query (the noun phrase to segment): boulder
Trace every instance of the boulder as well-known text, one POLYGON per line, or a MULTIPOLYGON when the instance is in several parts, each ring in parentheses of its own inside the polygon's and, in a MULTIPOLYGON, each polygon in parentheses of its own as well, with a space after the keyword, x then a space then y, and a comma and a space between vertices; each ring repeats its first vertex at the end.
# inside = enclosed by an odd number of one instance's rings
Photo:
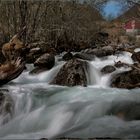
POLYGON ((112 77, 111 82, 111 87, 122 88, 130 89, 138 87, 140 87, 140 70, 134 69, 132 69, 132 70, 117 74, 116 75, 112 77))
POLYGON ((16 78, 22 73, 25 68, 25 63, 20 60, 22 59, 17 59, 16 61, 8 62, 0 66, 0 86, 1 86, 7 83, 16 78))
POLYGON ((75 58, 79 58, 80 59, 92 61, 95 57, 95 55, 84 53, 76 53, 74 56, 75 58))
POLYGON ((27 53, 26 58, 26 63, 30 63, 28 64, 33 63, 38 59, 36 58, 39 58, 42 54, 43 53, 41 49, 37 47, 36 48, 32 48, 30 49, 29 46, 27 47, 31 50, 29 50, 29 53, 27 53))
POLYGON ((115 71, 117 69, 115 67, 111 65, 108 65, 104 67, 101 69, 101 71, 104 75, 105 74, 111 73, 115 71))
POLYGON ((52 49, 52 45, 48 43, 42 42, 33 42, 35 43, 31 43, 26 46, 30 49, 30 53, 35 53, 33 52, 37 53, 35 52, 40 53, 38 52, 42 53, 45 53, 56 54, 56 51, 53 47, 52 49))
POLYGON ((56 50, 49 45, 49 44, 42 42, 38 42, 34 43, 31 43, 27 45, 28 50, 29 48, 29 53, 26 54, 26 63, 30 63, 29 64, 33 63, 42 55, 46 53, 53 54, 55 55, 56 54, 56 50))
POLYGON ((140 52, 134 52, 131 57, 134 61, 138 61, 140 64, 140 52))
POLYGON ((30 53, 26 55, 26 63, 31 64, 35 62, 41 55, 42 54, 36 54, 30 53))
POLYGON ((112 106, 108 113, 110 114, 108 115, 114 115, 120 118, 121 119, 128 121, 136 120, 140 120, 140 110, 139 112, 140 108, 140 104, 139 102, 129 101, 122 101, 120 102, 114 102, 113 101, 112 106))
POLYGON ((101 57, 111 55, 113 55, 115 52, 114 48, 111 46, 104 46, 106 47, 102 47, 100 50, 99 49, 97 53, 96 51, 97 54, 96 55, 97 57, 101 57))
POLYGON ((86 61, 82 61, 78 59, 74 59, 70 60, 65 64, 63 66, 60 70, 56 76, 52 81, 51 84, 53 84, 65 86, 78 86, 76 85, 86 86, 88 82, 86 74, 87 73, 88 63, 86 61))
POLYGON ((37 59, 34 63, 34 66, 37 67, 44 67, 48 69, 51 69, 55 64, 55 56, 52 54, 44 53, 46 54, 44 54, 37 59))
POLYGON ((35 62, 41 55, 42 54, 34 54, 30 53, 26 55, 26 62, 27 64, 31 64, 35 62))
POLYGON ((67 52, 67 53, 63 55, 62 59, 65 61, 67 61, 73 58, 73 54, 71 52, 67 52))
POLYGON ((85 53, 94 55, 98 57, 103 57, 107 56, 112 55, 115 53, 115 49, 113 47, 109 46, 104 46, 106 47, 92 49, 86 51, 88 52, 85 53))

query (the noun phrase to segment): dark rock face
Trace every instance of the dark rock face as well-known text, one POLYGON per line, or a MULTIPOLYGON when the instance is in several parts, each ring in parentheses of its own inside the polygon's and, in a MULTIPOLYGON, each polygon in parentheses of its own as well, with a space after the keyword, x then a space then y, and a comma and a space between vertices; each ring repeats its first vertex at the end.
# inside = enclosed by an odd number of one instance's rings
POLYGON ((111 46, 107 46, 105 47, 104 47, 96 51, 95 54, 97 57, 102 57, 114 54, 114 50, 111 46))
POLYGON ((12 116, 14 109, 14 102, 10 95, 6 93, 3 93, 6 91, 0 90, 0 115, 1 115, 5 116, 3 122, 3 124, 8 122, 9 120, 12 116), (8 114, 9 116, 10 117, 7 116, 8 114))
POLYGON ((85 53, 94 55, 98 57, 103 57, 107 56, 112 55, 115 53, 115 49, 113 47, 109 46, 104 46, 106 47, 92 49, 87 49, 85 52, 85 53))
POLYGON ((37 58, 38 59, 41 55, 42 54, 36 54, 34 55, 30 53, 31 54, 27 54, 26 57, 26 62, 27 64, 31 64, 35 62, 37 58))
POLYGON ((95 58, 95 55, 84 53, 78 53, 74 55, 75 58, 84 59, 82 60, 87 60, 91 61, 92 60, 95 58))
POLYGON ((37 60, 36 59, 40 57, 42 53, 42 50, 39 48, 33 48, 32 50, 31 48, 29 52, 26 56, 26 63, 33 63, 37 60))
POLYGON ((56 50, 55 49, 50 46, 52 45, 45 43, 41 42, 37 42, 35 43, 31 43, 27 45, 27 47, 29 50, 28 54, 27 52, 26 55, 26 63, 30 63, 29 64, 33 63, 43 54, 47 53, 52 54, 56 54, 56 50))
POLYGON ((87 81, 88 81, 86 76, 87 66, 88 68, 88 63, 86 61, 82 61, 77 59, 71 59, 73 60, 69 60, 60 70, 57 75, 53 80, 51 83, 51 84, 55 84, 65 86, 76 86, 78 85, 85 86, 87 85, 87 81))
POLYGON ((106 66, 103 68, 102 68, 101 72, 104 74, 106 74, 114 72, 116 69, 114 66, 108 65, 106 66))
POLYGON ((66 61, 67 61, 73 58, 73 54, 70 52, 69 52, 65 54, 62 59, 66 61))
POLYGON ((111 115, 114 115, 120 118, 121 119, 128 121, 136 120, 140 120, 140 110, 139 112, 140 108, 140 103, 129 101, 122 101, 124 102, 119 102, 113 103, 113 105, 109 111, 110 116, 111 115))
POLYGON ((111 80, 111 85, 112 87, 121 88, 125 88, 130 89, 138 87, 140 87, 140 71, 135 69, 130 71, 129 71, 118 74, 114 76, 111 80))
POLYGON ((134 61, 136 61, 140 62, 140 52, 134 52, 131 57, 134 61))
POLYGON ((48 69, 50 69, 54 66, 55 62, 55 58, 53 54, 49 54, 47 53, 45 54, 44 54, 37 59, 34 64, 35 68, 36 66, 39 67, 44 67, 48 69))

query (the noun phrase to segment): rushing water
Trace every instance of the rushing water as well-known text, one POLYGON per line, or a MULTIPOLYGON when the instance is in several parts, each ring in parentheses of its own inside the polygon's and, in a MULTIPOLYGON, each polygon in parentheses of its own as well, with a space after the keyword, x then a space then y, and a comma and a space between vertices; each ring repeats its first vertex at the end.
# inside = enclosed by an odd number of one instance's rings
MULTIPOLYGON (((29 75, 29 69, 33 69, 31 66, 27 66, 28 70, 24 72, 21 76, 2 88, 8 89, 14 101, 14 111, 12 117, 8 123, 3 124, 1 123, 0 128, 0 139, 38 139, 44 137, 48 138, 65 137, 83 138, 104 137, 111 137, 136 138, 140 137, 140 121, 132 120, 134 121, 125 121, 112 115, 108 115, 108 110, 112 107, 114 103, 129 102, 140 102, 140 94, 139 89, 130 90, 110 88, 109 85, 112 74, 117 73, 128 70, 123 68, 117 70, 111 74, 105 75, 100 74, 100 69, 106 65, 113 64, 118 60, 132 64, 131 55, 130 53, 123 53, 123 54, 112 56, 102 59, 97 58, 90 62, 90 76, 89 78, 90 82, 88 87, 72 87, 74 88, 49 85, 48 83, 52 80, 64 63, 65 62, 57 62, 55 67, 51 70, 34 76, 29 75)), ((1 122, 4 118, 0 117, 1 122)))

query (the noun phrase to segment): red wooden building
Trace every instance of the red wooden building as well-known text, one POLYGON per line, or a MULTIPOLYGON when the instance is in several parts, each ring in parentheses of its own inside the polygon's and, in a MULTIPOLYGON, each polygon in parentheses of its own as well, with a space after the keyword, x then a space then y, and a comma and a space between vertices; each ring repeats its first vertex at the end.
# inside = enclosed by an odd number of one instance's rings
POLYGON ((127 34, 136 34, 136 35, 140 33, 140 20, 136 19, 131 19, 133 20, 130 20, 123 25, 125 26, 123 26, 126 31, 127 34))

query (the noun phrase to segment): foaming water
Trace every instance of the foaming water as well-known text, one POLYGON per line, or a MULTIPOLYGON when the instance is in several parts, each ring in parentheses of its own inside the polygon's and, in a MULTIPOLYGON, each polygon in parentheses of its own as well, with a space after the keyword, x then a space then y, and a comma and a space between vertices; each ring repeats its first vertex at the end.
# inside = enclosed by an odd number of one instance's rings
POLYGON ((140 48, 137 48, 133 51, 135 52, 139 52, 140 50, 140 48))
MULTIPOLYGON (((126 63, 133 64, 133 62, 131 58, 131 53, 125 52, 121 53, 123 54, 114 55, 103 58, 95 58, 95 60, 88 62, 89 64, 89 74, 87 74, 88 80, 89 82, 87 83, 91 86, 102 87, 107 87, 111 84, 109 82, 112 74, 104 75, 102 75, 100 71, 104 66, 109 65, 114 65, 116 61, 117 62, 120 61, 126 63)), ((16 84, 23 84, 40 83, 50 83, 59 71, 61 67, 66 63, 62 61, 63 62, 57 62, 55 66, 50 70, 36 75, 30 75, 29 72, 30 71, 34 68, 33 67, 32 65, 27 65, 27 71, 23 72, 17 79, 13 80, 13 83, 16 84)), ((120 72, 125 71, 130 69, 122 68, 120 68, 119 70, 118 68, 116 72, 120 72)))
POLYGON ((6 139, 11 138, 15 138, 19 139, 24 138, 38 138, 45 137, 50 138, 66 136, 71 137, 118 137, 120 136, 127 137, 134 134, 135 131, 135 136, 139 136, 138 129, 140 129, 140 121, 125 122, 114 116, 110 116, 106 113, 112 106, 114 102, 120 101, 121 102, 126 102, 133 101, 140 102, 139 94, 139 90, 137 89, 131 91, 127 90, 114 89, 108 88, 94 88, 86 87, 88 88, 80 87, 69 88, 67 87, 47 86, 43 84, 23 85, 25 86, 20 85, 18 88, 11 86, 9 88, 11 96, 15 99, 15 110, 14 114, 13 119, 6 124, 0 127, 0 137, 6 139), (133 127, 133 131, 130 131, 132 128, 133 127), (110 124, 109 122, 113 122, 110 124))
POLYGON ((101 74, 100 70, 107 65, 112 65, 112 67, 115 63, 116 62, 120 61, 125 63, 132 64, 133 64, 133 59, 132 61, 131 56, 132 54, 128 52, 123 52, 122 54, 114 55, 109 56, 104 58, 95 58, 95 60, 94 60, 88 63, 90 63, 90 76, 91 81, 90 85, 92 85, 94 87, 109 87, 110 83, 110 81, 112 74, 117 73, 119 73, 125 71, 130 70, 130 68, 120 68, 116 70, 116 71, 111 74, 104 74, 106 75, 101 74))
MULTIPOLYGON (((89 63, 89 78, 90 84, 86 87, 80 87, 80 86, 71 88, 62 86, 53 85, 49 85, 49 83, 57 73, 64 63, 57 63, 55 67, 48 71, 35 76, 29 75, 28 70, 32 70, 32 66, 27 66, 27 70, 18 78, 3 87, 8 89, 10 95, 14 101, 14 110, 12 113, 12 118, 7 123, 3 124, 2 122, 2 118, 0 115, 0 139, 39 139, 44 137, 48 138, 69 137, 80 138, 103 137, 112 137, 116 138, 120 137, 127 138, 139 138, 140 136, 139 132, 140 128, 140 121, 136 120, 130 121, 125 121, 121 119, 116 116, 108 114, 109 110, 113 108, 114 104, 128 103, 135 102, 140 103, 140 94, 139 89, 130 90, 122 89, 109 88, 111 75, 111 74, 102 75, 100 71, 105 65, 113 65, 115 61, 129 62, 131 64, 133 63, 130 53, 124 53, 117 56, 110 56, 103 59, 97 58, 89 63)), ((123 68, 122 69, 118 69, 112 74, 128 70, 123 68)))
POLYGON ((35 75, 31 75, 30 76, 29 71, 23 72, 20 77, 16 78, 18 79, 13 80, 14 83, 19 84, 24 84, 37 83, 44 82, 48 83, 51 82, 56 75, 59 71, 60 69, 64 64, 64 63, 60 64, 55 66, 55 67, 48 71, 40 73, 40 74, 35 75))
POLYGON ((133 64, 133 59, 132 61, 131 56, 132 54, 128 52, 124 52, 121 54, 113 55, 103 58, 97 58, 91 62, 93 65, 95 67, 100 69, 107 65, 114 65, 114 63, 120 61, 126 63, 133 64))

